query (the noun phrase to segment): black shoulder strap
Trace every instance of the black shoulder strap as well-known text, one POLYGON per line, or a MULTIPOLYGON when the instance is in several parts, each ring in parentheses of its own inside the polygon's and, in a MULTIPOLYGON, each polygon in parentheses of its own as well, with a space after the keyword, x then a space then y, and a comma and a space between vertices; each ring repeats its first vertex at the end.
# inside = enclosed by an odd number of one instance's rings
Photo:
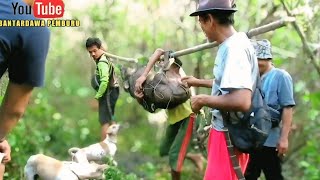
POLYGON ((107 66, 108 64, 110 68, 109 71, 110 77, 114 76, 113 75, 113 73, 114 69, 113 64, 110 60, 105 54, 104 57, 105 55, 107 60, 100 60, 96 63, 98 64, 99 62, 103 62, 107 64, 107 66))
POLYGON ((260 78, 260 74, 258 71, 257 75, 256 84, 254 87, 253 93, 257 88, 259 90, 263 98, 264 98, 264 93, 262 91, 262 86, 261 88, 262 83, 261 76, 260 78))
POLYGON ((106 61, 105 59, 100 59, 97 63, 98 65, 99 62, 103 62, 109 65, 111 64, 110 60, 107 56, 103 54, 104 55, 101 55, 106 57, 106 61))
MULTIPOLYGON (((228 129, 227 128, 224 132, 225 137, 230 159, 232 163, 232 165, 238 179, 241 180, 245 180, 245 178, 243 174, 237 157, 235 153, 235 149, 231 141, 230 136, 228 129)), ((259 71, 257 74, 256 80, 252 88, 252 96, 251 101, 253 101, 254 95, 256 90, 258 89, 262 96, 261 85, 261 81, 259 71)), ((226 126, 228 121, 229 121, 230 115, 230 113, 225 111, 220 110, 220 112, 222 116, 225 127, 226 126)), ((250 112, 246 112, 248 113, 245 113, 243 119, 249 118, 249 117, 251 113, 250 112)))
MULTIPOLYGON (((255 82, 253 86, 252 91, 251 103, 253 103, 253 101, 256 91, 258 90, 262 97, 264 98, 264 95, 261 88, 261 80, 259 72, 258 71, 255 82)), ((242 119, 248 119, 251 114, 250 110, 249 112, 244 113, 244 115, 242 119)), ((252 109, 253 104, 251 104, 251 108, 249 109, 252 109)))
POLYGON ((242 172, 239 162, 238 158, 235 153, 235 149, 231 141, 229 131, 227 130, 225 130, 224 133, 226 141, 227 147, 229 154, 229 155, 233 168, 238 179, 239 180, 245 180, 244 174, 242 172))

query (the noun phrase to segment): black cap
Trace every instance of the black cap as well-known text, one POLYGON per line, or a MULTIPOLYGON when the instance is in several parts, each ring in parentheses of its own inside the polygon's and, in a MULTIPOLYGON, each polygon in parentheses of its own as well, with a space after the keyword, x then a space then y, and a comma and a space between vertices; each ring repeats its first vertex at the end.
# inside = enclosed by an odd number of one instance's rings
POLYGON ((232 7, 236 6, 235 5, 232 0, 199 0, 199 4, 197 10, 191 14, 189 15, 192 16, 196 16, 210 12, 215 11, 224 11, 235 12, 238 10, 232 7))

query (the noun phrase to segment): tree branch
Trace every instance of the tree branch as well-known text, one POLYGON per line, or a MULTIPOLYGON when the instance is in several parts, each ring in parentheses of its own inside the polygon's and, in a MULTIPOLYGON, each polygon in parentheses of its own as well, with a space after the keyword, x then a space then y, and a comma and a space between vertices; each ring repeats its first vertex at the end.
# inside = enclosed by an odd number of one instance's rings
POLYGON ((259 26, 263 26, 261 25, 268 23, 266 22, 270 22, 270 20, 269 19, 273 17, 274 17, 274 13, 276 12, 279 7, 279 6, 274 5, 268 12, 268 16, 266 17, 262 20, 260 22, 258 25, 259 26))
MULTIPOLYGON (((308 47, 307 41, 303 32, 297 23, 298 22, 293 21, 292 24, 294 28, 298 34, 303 44, 303 47, 309 57, 311 61, 311 62, 319 75, 320 77, 320 67, 317 63, 314 54, 309 46, 308 47)), ((290 16, 292 15, 285 3, 284 0, 280 0, 284 8, 287 13, 288 16, 290 16)))

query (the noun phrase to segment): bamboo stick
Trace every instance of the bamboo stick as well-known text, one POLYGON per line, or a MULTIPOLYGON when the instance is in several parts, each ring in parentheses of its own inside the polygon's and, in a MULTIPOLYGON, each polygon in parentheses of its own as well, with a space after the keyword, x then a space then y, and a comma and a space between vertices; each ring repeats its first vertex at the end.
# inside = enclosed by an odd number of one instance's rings
MULTIPOLYGON (((254 36, 258 35, 271 31, 275 30, 284 26, 287 24, 295 21, 295 18, 293 17, 286 17, 284 18, 268 24, 252 29, 247 32, 248 37, 250 38, 254 36)), ((174 52, 170 54, 170 57, 177 57, 187 55, 196 52, 211 48, 218 46, 218 44, 217 42, 213 42, 211 43, 206 43, 189 48, 174 52)), ((125 61, 133 63, 137 63, 138 61, 137 59, 124 57, 119 56, 108 53, 105 53, 108 57, 123 61, 125 61)))
MULTIPOLYGON (((254 36, 258 35, 274 30, 282 27, 291 22, 295 22, 295 18, 293 17, 287 17, 282 19, 265 25, 252 29, 247 32, 248 37, 250 38, 254 36)), ((218 46, 218 44, 217 42, 213 42, 211 43, 207 43, 196 46, 186 49, 174 52, 171 55, 170 53, 170 57, 177 57, 190 54, 195 52, 200 51, 218 46)))
POLYGON ((104 54, 108 57, 119 60, 124 61, 130 62, 133 63, 137 63, 138 61, 138 59, 132 58, 123 57, 115 55, 105 52, 104 54))

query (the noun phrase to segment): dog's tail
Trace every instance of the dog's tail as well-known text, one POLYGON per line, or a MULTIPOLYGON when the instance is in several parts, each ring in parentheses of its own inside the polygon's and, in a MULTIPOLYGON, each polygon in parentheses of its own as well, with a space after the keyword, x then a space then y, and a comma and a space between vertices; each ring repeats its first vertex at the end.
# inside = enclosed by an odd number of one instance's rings
POLYGON ((73 147, 69 149, 68 152, 71 156, 73 156, 81 149, 77 147, 73 147))

